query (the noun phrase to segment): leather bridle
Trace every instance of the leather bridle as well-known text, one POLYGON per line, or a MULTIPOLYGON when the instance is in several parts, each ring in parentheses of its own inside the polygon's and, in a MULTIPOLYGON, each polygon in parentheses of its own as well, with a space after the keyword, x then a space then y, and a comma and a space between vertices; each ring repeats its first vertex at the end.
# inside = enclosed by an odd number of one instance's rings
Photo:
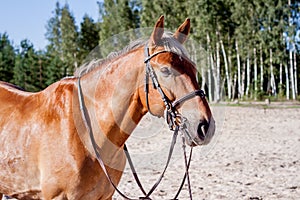
MULTIPOLYGON (((149 191, 150 192, 146 193, 139 179, 135 169, 131 158, 127 148, 126 144, 124 144, 124 150, 129 164, 135 179, 144 196, 137 199, 127 197, 124 193, 121 192, 113 182, 106 168, 103 160, 99 152, 100 147, 97 144, 95 140, 88 111, 85 105, 79 76, 78 80, 78 96, 80 109, 84 124, 89 134, 96 158, 105 175, 110 183, 113 187, 124 199, 131 200, 141 200, 139 199, 151 200, 150 196, 155 190, 163 178, 172 156, 173 150, 175 146, 177 136, 179 131, 183 132, 188 133, 185 124, 181 120, 181 116, 177 109, 181 105, 185 102, 197 96, 204 99, 205 95, 202 90, 196 90, 172 102, 170 100, 166 95, 160 85, 158 79, 154 70, 149 61, 154 57, 162 53, 172 53, 166 50, 159 51, 151 55, 149 53, 149 49, 147 45, 145 47, 145 57, 144 63, 146 64, 145 75, 145 83, 146 103, 149 113, 155 116, 150 110, 149 99, 149 77, 151 78, 153 85, 154 89, 158 90, 164 103, 165 107, 165 119, 169 127, 173 132, 173 136, 168 155, 167 161, 164 169, 160 176, 156 182, 149 191)), ((192 149, 191 147, 189 158, 187 158, 185 146, 184 136, 182 136, 183 144, 182 144, 184 156, 185 164, 185 174, 183 178, 180 186, 175 196, 172 200, 176 200, 180 193, 184 184, 187 178, 190 199, 192 199, 191 187, 189 177, 189 168, 191 160, 192 154, 192 149)))
POLYGON ((196 90, 172 102, 170 100, 166 95, 160 85, 156 74, 150 62, 150 60, 160 54, 165 53, 172 53, 172 52, 165 50, 159 51, 151 55, 149 54, 149 50, 148 45, 145 45, 144 54, 145 54, 145 58, 144 63, 146 64, 145 75, 145 86, 146 102, 147 108, 149 113, 155 116, 151 111, 150 109, 149 100, 149 77, 151 78, 153 85, 154 89, 156 89, 159 93, 160 94, 166 108, 165 109, 164 115, 166 122, 169 126, 170 130, 174 131, 176 126, 180 125, 180 119, 178 120, 181 116, 177 109, 177 108, 185 102, 197 96, 204 98, 205 94, 203 90, 196 90))

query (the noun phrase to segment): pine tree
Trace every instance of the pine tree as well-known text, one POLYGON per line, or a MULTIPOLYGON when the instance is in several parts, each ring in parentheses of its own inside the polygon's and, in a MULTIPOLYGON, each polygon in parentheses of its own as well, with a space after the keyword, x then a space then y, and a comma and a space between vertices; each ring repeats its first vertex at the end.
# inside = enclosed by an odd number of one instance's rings
POLYGON ((46 70, 49 72, 47 76, 48 76, 47 85, 62 78, 63 77, 71 75, 76 67, 78 66, 78 35, 77 28, 75 24, 75 19, 72 14, 69 8, 68 4, 66 4, 61 8, 59 2, 57 2, 54 12, 53 11, 54 16, 50 18, 46 26, 47 30, 46 37, 48 39, 49 43, 47 47, 47 58, 50 60, 46 70))
POLYGON ((49 85, 59 80, 63 77, 61 71, 62 65, 63 67, 63 63, 62 61, 58 56, 52 57, 52 55, 46 55, 46 64, 47 62, 46 69, 46 85, 49 85))
POLYGON ((98 45, 99 41, 99 24, 94 22, 92 18, 91 18, 87 15, 86 14, 83 18, 83 22, 81 22, 80 27, 79 39, 78 43, 79 53, 79 57, 78 55, 81 64, 91 51, 98 45))
POLYGON ((78 49, 77 44, 78 40, 78 36, 77 27, 75 24, 75 19, 73 15, 71 13, 68 4, 67 4, 62 8, 61 15, 60 27, 61 29, 61 50, 62 52, 61 59, 65 65, 64 68, 63 76, 68 76, 73 74, 74 69, 78 67, 78 57, 77 59, 78 49))
POLYGON ((43 88, 44 84, 43 84, 41 79, 42 73, 41 64, 40 66, 38 55, 35 51, 33 46, 27 39, 21 41, 20 45, 21 49, 20 49, 18 54, 17 55, 15 64, 14 69, 14 75, 13 80, 14 84, 15 84, 29 91, 38 91, 43 88))
POLYGON ((12 82, 16 85, 17 85, 22 88, 25 89, 25 85, 26 85, 25 81, 26 75, 26 71, 24 67, 23 66, 23 57, 20 53, 16 55, 15 63, 13 72, 14 70, 13 80, 12 82))
POLYGON ((118 51, 127 45, 131 40, 136 39, 136 33, 132 31, 126 33, 126 36, 120 33, 137 28, 140 25, 135 23, 139 20, 137 19, 136 10, 138 8, 132 7, 136 4, 132 4, 130 0, 116 0, 118 1, 110 0, 106 0, 99 4, 100 16, 100 33, 99 31, 100 39, 100 51, 101 56, 106 57, 110 53, 114 51, 118 51))
POLYGON ((100 12, 101 24, 100 37, 100 41, 104 41, 114 35, 134 28, 138 27, 138 24, 134 24, 137 22, 136 15, 136 11, 131 9, 130 5, 130 1, 128 0, 116 0, 118 1, 110 0, 104 0, 104 2, 102 3, 98 3, 100 12))
POLYGON ((56 81, 60 80, 64 75, 64 65, 62 61, 62 47, 61 42, 62 44, 61 27, 61 22, 60 24, 62 10, 60 7, 60 5, 58 1, 55 6, 55 10, 53 12, 54 16, 49 19, 46 26, 47 31, 45 35, 49 43, 46 48, 46 60, 47 58, 49 64, 46 66, 47 76, 46 84, 49 85, 56 81))
POLYGON ((152 27, 155 22, 153 19, 157 19, 162 15, 164 15, 166 20, 165 21, 165 27, 170 30, 173 31, 178 27, 178 25, 182 23, 187 16, 187 7, 189 7, 189 1, 179 0, 174 0, 164 1, 156 0, 149 2, 151 1, 142 0, 142 12, 141 17, 142 25, 146 27, 152 27))
POLYGON ((5 32, 4 34, 0 34, 0 80, 2 81, 11 82, 13 78, 13 69, 15 61, 15 53, 14 48, 11 43, 7 34, 5 32))
POLYGON ((61 46, 61 34, 60 21, 62 9, 61 10, 60 5, 58 1, 56 4, 55 10, 53 12, 54 16, 49 19, 46 26, 46 35, 45 33, 46 38, 49 42, 49 43, 46 48, 48 53, 53 54, 53 56, 58 56, 62 53, 61 46))

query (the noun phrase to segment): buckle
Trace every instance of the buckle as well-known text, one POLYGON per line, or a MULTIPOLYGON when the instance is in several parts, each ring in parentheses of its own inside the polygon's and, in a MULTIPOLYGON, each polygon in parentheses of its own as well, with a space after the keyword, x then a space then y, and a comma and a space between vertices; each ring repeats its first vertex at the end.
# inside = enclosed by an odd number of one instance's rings
POLYGON ((175 130, 177 126, 181 126, 182 122, 182 116, 178 111, 173 109, 173 107, 169 108, 171 109, 165 109, 164 113, 164 117, 166 122, 168 125, 170 130, 173 131, 175 130))

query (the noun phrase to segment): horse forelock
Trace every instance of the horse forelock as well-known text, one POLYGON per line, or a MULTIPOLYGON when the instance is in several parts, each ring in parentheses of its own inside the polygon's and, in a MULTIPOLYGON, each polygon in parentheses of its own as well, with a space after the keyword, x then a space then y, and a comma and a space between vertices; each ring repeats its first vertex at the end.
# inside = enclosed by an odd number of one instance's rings
MULTIPOLYGON (((124 48, 122 50, 115 52, 111 52, 106 58, 98 59, 93 59, 90 61, 85 63, 75 70, 74 74, 77 78, 78 77, 82 76, 92 71, 97 68, 101 67, 101 66, 106 64, 130 52, 131 51, 135 50, 144 46, 148 43, 149 40, 141 39, 139 39, 132 42, 124 48)), ((177 54, 180 56, 189 57, 187 50, 186 50, 180 42, 174 38, 172 33, 170 32, 165 32, 161 40, 161 46, 166 50, 177 54)))
POLYGON ((189 57, 189 55, 187 51, 184 47, 178 40, 174 38, 172 33, 170 32, 165 32, 162 38, 162 45, 165 50, 172 52, 179 55, 180 56, 189 57))

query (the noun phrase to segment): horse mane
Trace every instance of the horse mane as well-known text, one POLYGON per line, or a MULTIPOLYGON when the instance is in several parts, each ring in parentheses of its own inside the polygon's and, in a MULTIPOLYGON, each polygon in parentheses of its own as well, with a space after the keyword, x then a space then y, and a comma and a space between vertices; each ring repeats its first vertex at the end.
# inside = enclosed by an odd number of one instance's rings
MULTIPOLYGON (((79 77, 86 74, 103 65, 119 57, 124 55, 129 52, 137 49, 144 46, 148 43, 149 40, 142 39, 138 39, 132 42, 121 50, 116 52, 111 52, 106 58, 98 59, 93 59, 90 61, 85 63, 75 70, 74 75, 74 76, 79 77)), ((161 44, 164 48, 166 50, 177 54, 181 56, 188 57, 188 53, 181 43, 176 39, 174 38, 172 33, 170 32, 164 32, 161 42, 161 44)))
POLYGON ((0 81, 0 85, 5 86, 9 88, 16 89, 21 91, 25 91, 25 89, 19 86, 6 82, 0 81))

